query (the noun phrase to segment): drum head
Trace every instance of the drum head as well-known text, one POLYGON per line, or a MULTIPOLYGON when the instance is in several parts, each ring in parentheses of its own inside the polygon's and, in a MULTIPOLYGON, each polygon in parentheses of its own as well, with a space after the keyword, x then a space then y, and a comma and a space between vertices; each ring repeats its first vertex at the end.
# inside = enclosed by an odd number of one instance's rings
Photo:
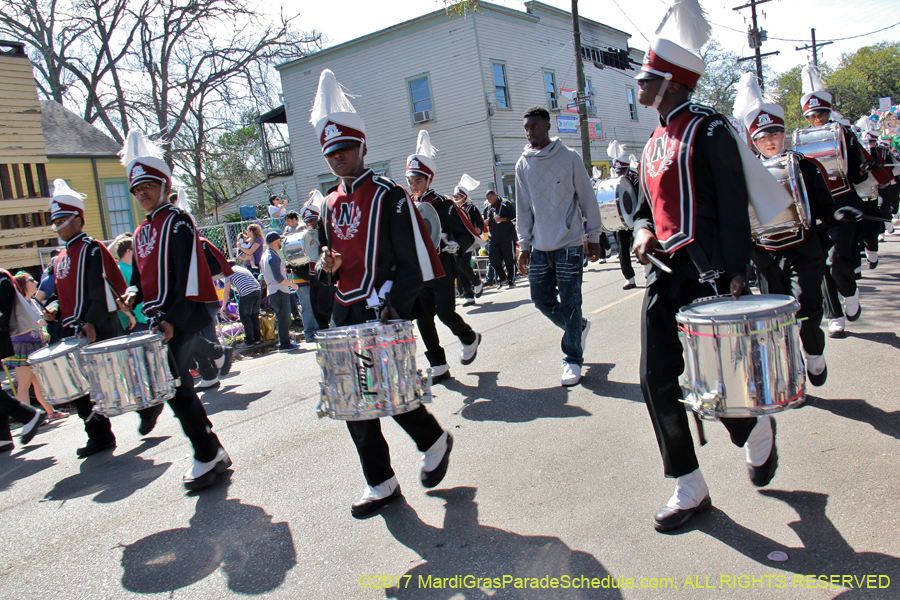
POLYGON ((424 221, 430 237, 436 249, 439 248, 441 231, 440 219, 434 207, 430 204, 426 202, 414 203, 424 221))
POLYGON ((139 332, 91 344, 82 348, 82 353, 88 354, 113 352, 137 347, 147 345, 155 341, 162 341, 163 335, 159 333, 143 332, 139 332))
POLYGON ((305 232, 299 232, 291 235, 286 238, 283 243, 282 250, 285 259, 291 266, 298 267, 307 265, 309 261, 305 248, 305 232))
POLYGON ((58 342, 50 346, 39 349, 28 356, 28 361, 37 362, 54 358, 71 353, 79 347, 87 345, 87 338, 74 336, 70 336, 62 339, 58 342))
POLYGON ((634 219, 639 207, 639 201, 638 196, 634 187, 628 178, 623 176, 619 178, 617 202, 618 209, 621 217, 628 229, 633 229, 634 225, 634 219))
POLYGON ((712 321, 721 322, 739 322, 772 316, 774 314, 792 313, 799 309, 799 304, 792 296, 771 294, 769 295, 744 295, 736 301, 730 296, 720 296, 698 300, 680 309, 677 318, 680 323, 708 323, 712 321))

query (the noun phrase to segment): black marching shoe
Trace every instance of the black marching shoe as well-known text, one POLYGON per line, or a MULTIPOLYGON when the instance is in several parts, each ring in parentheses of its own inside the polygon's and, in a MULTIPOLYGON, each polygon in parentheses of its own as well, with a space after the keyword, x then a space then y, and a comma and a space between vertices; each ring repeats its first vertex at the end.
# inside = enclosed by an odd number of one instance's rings
POLYGON ((220 446, 214 459, 206 463, 200 462, 195 458, 192 467, 187 471, 183 477, 183 486, 189 491, 196 491, 212 485, 216 480, 218 476, 232 466, 232 462, 226 451, 220 446))
POLYGON ((776 441, 776 421, 771 418, 772 438, 772 447, 768 459, 762 465, 755 467, 749 464, 747 465, 749 478, 755 487, 763 487, 769 484, 774 477, 776 473, 778 465, 778 457, 776 441))
POLYGON ((365 498, 351 504, 351 514, 354 518, 363 519, 376 513, 393 501, 401 497, 402 495, 399 483, 392 493, 386 497, 379 499, 366 500, 365 498))
POLYGON ((712 507, 711 499, 708 494, 696 507, 682 509, 665 506, 654 516, 654 527, 657 531, 662 532, 672 531, 680 528, 686 524, 695 515, 707 511, 712 507))
POLYGON ((821 387, 826 382, 828 373, 827 370, 827 364, 821 373, 817 374, 814 374, 808 371, 807 373, 810 384, 816 387, 821 387))
POLYGON ((34 417, 22 427, 22 432, 20 438, 20 442, 24 445, 29 443, 37 433, 40 426, 46 422, 46 414, 41 410, 36 409, 34 417))
POLYGON ((420 474, 420 479, 424 488, 432 488, 436 486, 442 481, 446 474, 449 464, 449 459, 451 451, 453 447, 453 436, 447 432, 446 449, 442 458, 438 465, 431 471, 422 470, 420 474))
POLYGON ((223 377, 229 373, 233 363, 233 349, 229 347, 225 347, 223 356, 224 360, 222 366, 216 365, 219 369, 218 373, 219 377, 223 377))
POLYGON ((76 453, 79 458, 84 458, 108 450, 116 449, 116 442, 114 438, 112 440, 100 441, 93 439, 89 439, 86 446, 77 449, 76 453))
POLYGON ((145 436, 152 432, 156 425, 159 417, 163 409, 164 404, 159 404, 159 405, 145 409, 139 412, 140 420, 138 431, 141 436, 145 436))

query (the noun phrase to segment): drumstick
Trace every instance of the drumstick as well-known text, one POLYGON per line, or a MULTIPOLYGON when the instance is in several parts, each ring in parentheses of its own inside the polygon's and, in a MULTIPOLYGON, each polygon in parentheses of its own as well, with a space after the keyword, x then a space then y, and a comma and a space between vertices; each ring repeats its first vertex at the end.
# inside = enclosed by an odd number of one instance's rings
POLYGON ((668 274, 672 274, 673 270, 660 260, 650 253, 644 254, 651 263, 659 268, 664 272, 668 274))
POLYGON ((134 313, 128 307, 124 300, 113 286, 104 273, 101 274, 108 287, 114 296, 115 299, 122 304, 125 308, 125 313, 134 317, 134 313))
POLYGON ((892 219, 877 217, 868 215, 864 213, 860 219, 886 223, 891 223, 892 219))

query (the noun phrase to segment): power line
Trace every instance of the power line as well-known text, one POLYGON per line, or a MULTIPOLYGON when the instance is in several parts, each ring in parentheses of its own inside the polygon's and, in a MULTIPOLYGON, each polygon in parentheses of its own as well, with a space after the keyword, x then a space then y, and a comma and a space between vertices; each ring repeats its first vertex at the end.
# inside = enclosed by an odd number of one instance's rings
POLYGON ((635 29, 645 40, 649 45, 650 41, 637 26, 631 19, 625 11, 621 7, 616 0, 613 0, 613 2, 622 13, 628 21, 635 29))

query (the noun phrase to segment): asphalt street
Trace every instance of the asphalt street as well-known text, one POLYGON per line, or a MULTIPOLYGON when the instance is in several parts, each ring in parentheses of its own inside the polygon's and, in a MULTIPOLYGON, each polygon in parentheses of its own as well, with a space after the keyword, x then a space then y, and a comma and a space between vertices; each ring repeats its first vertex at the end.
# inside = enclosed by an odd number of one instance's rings
POLYGON ((140 438, 134 413, 112 419, 119 446, 114 452, 79 460, 74 452, 86 439, 76 416, 46 427, 29 446, 0 457, 0 597, 14 599, 186 598, 215 599, 252 596, 295 599, 720 598, 900 598, 900 417, 897 318, 900 307, 900 236, 888 236, 878 268, 863 273, 861 320, 848 324, 848 338, 827 341, 828 382, 812 390, 806 406, 777 415, 780 469, 768 488, 755 489, 747 477, 743 450, 732 445, 721 424, 707 423, 708 444, 697 452, 715 507, 672 536, 653 531, 651 518, 670 496, 675 482, 664 479, 657 445, 639 387, 639 318, 643 289, 624 291, 617 262, 590 265, 583 284, 584 310, 592 325, 586 352, 586 374, 578 387, 561 388, 561 332, 532 307, 527 285, 485 293, 478 306, 458 309, 484 338, 476 360, 466 368, 459 363, 460 342, 439 324, 454 379, 436 386, 431 410, 456 441, 447 477, 437 489, 425 491, 418 481, 419 455, 409 437, 390 419, 381 421, 404 497, 368 521, 353 520, 349 510, 365 484, 345 423, 315 417, 320 372, 312 349, 240 360, 219 389, 201 395, 214 426, 235 465, 218 484, 197 494, 185 494, 180 481, 191 462, 191 448, 168 408, 150 437, 140 438))

